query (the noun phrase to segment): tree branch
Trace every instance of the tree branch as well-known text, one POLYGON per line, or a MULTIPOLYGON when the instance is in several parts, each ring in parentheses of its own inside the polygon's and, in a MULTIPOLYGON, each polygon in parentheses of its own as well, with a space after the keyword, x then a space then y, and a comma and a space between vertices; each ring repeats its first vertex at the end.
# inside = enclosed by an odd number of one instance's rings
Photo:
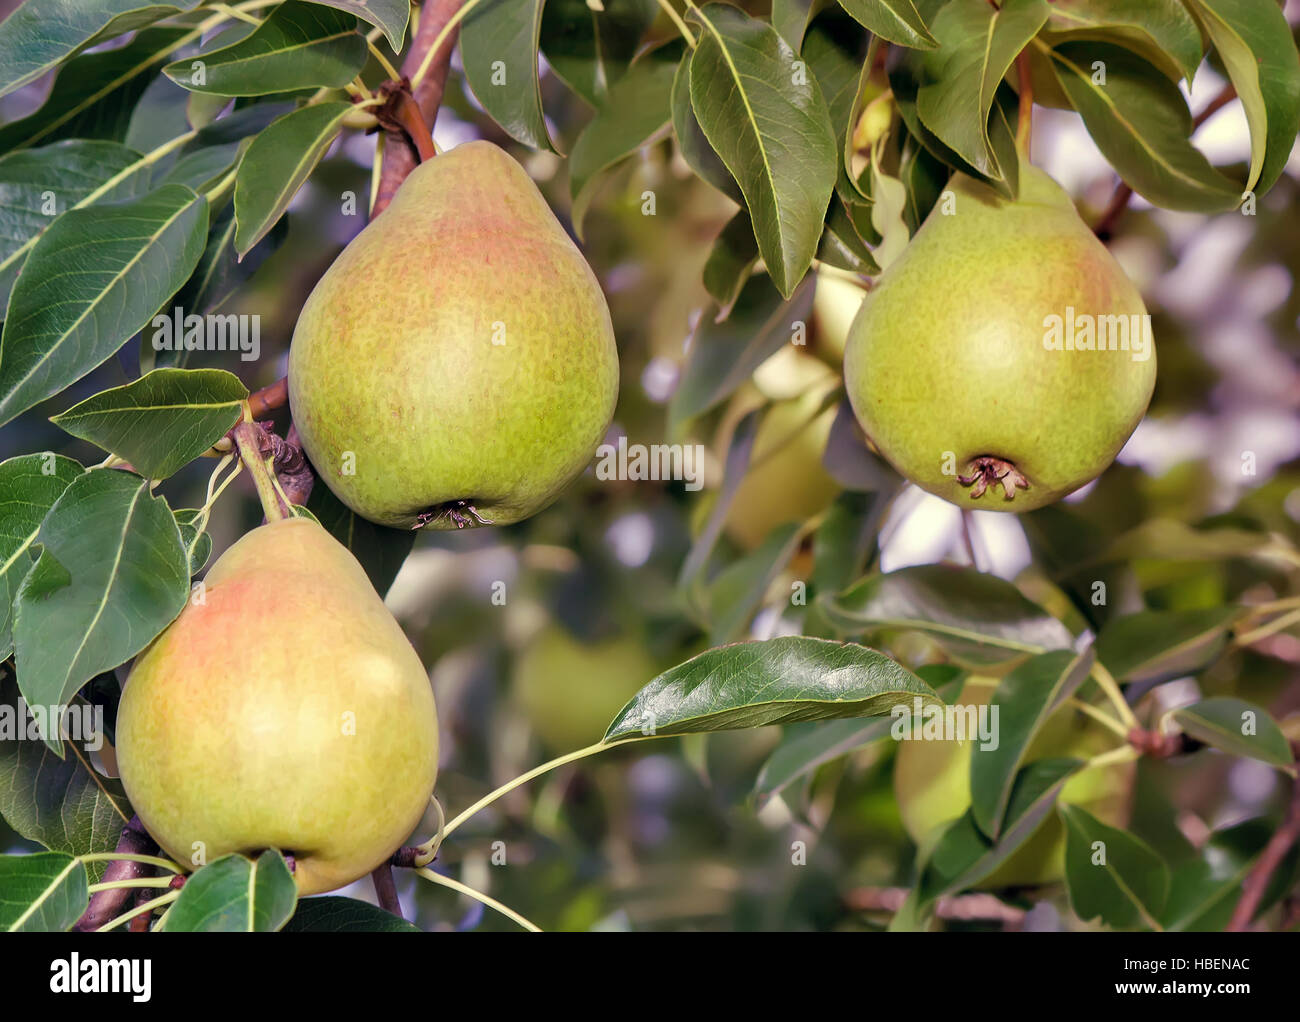
MULTIPOLYGON (((90 896, 88 907, 75 925, 75 929, 82 932, 93 932, 122 913, 127 902, 135 896, 137 890, 130 888, 115 888, 99 891, 90 896)), ((133 816, 124 826, 115 850, 122 854, 155 855, 159 848, 148 834, 137 816, 133 816)), ((127 860, 113 860, 108 863, 103 876, 104 883, 145 878, 153 875, 154 867, 150 864, 127 860)))
MULTIPOLYGON (((376 199, 370 218, 376 218, 391 202, 401 184, 419 162, 418 154, 406 132, 386 129, 383 164, 376 199)), ((414 100, 424 124, 431 130, 443 98, 451 58, 458 36, 458 28, 448 34, 439 51, 434 55, 429 71, 414 91, 414 100)), ((462 0, 429 0, 422 9, 419 27, 401 69, 404 75, 410 77, 416 73, 437 37, 462 4, 462 0)))
MULTIPOLYGON (((1286 815, 1277 831, 1273 834, 1257 862, 1247 875, 1242 884, 1243 893, 1226 928, 1226 932, 1242 932, 1248 930, 1275 872, 1292 847, 1300 838, 1300 782, 1293 782, 1291 797, 1286 815)), ((1294 749, 1300 749, 1300 743, 1292 743, 1294 749)))
POLYGON ((397 894, 391 864, 386 862, 375 869, 371 875, 380 907, 400 918, 403 917, 399 900, 397 894))

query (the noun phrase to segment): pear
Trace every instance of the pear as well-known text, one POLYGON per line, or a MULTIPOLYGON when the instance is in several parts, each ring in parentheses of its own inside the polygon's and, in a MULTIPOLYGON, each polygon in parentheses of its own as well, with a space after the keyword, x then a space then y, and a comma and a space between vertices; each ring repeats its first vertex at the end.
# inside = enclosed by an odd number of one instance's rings
MULTIPOLYGON (((894 770, 894 785, 903 824, 913 841, 922 847, 934 841, 946 826, 965 813, 970 805, 971 744, 957 741, 911 740, 899 743, 894 770)), ((1056 883, 1064 877, 1065 828, 1058 815, 1051 812, 1017 851, 977 886, 984 889, 1056 883)), ((1125 828, 1131 812, 1136 766, 1132 760, 1082 769, 1067 781, 1060 794, 1061 802, 1082 807, 1107 824, 1125 828)), ((1086 761, 1117 746, 1114 734, 1067 706, 1047 720, 1026 751, 1026 762, 1051 757, 1076 757, 1086 761)), ((990 702, 999 679, 973 675, 964 685, 956 703, 979 706, 990 702)))
POLYGON ((551 503, 587 464, 611 420, 618 392, 618 359, 609 312, 596 278, 524 170, 500 148, 481 140, 461 145, 415 168, 390 205, 351 242, 324 274, 303 306, 290 347, 288 378, 292 415, 314 468, 341 501, 364 518, 390 527, 443 529, 518 522, 551 503))
POLYGON ((181 615, 136 659, 124 689, 117 717, 117 755, 122 782, 146 829, 177 862, 201 864, 227 853, 276 848, 294 856, 296 883, 303 895, 334 889, 364 876, 390 856, 416 827, 428 806, 437 774, 438 728, 432 688, 420 660, 351 553, 311 519, 297 518, 265 524, 242 537, 215 563, 181 615))
POLYGON ((1078 216, 1067 194, 1046 173, 1022 162, 1019 199, 1008 201, 988 186, 959 173, 901 256, 889 266, 863 303, 851 327, 845 355, 845 382, 854 411, 870 440, 893 466, 919 486, 962 507, 1022 512, 1053 502, 1093 480, 1111 463, 1144 414, 1154 386, 1156 363, 1145 307, 1134 285, 1078 216))

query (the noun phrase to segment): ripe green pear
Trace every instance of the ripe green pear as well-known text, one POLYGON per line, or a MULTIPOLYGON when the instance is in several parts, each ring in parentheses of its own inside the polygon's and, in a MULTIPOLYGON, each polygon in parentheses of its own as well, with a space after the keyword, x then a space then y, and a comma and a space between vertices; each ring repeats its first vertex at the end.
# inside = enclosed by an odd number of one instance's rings
POLYGON ((341 501, 364 518, 387 526, 445 528, 518 522, 549 504, 586 466, 612 418, 618 390, 618 359, 609 312, 595 276, 524 170, 500 148, 481 140, 460 145, 415 168, 389 206, 347 246, 319 281, 302 309, 292 341, 288 375, 292 414, 312 465, 341 501))
POLYGON ((1007 201, 990 187, 959 173, 950 180, 951 206, 942 198, 899 258, 891 264, 864 301, 851 328, 845 356, 846 390, 865 432, 886 459, 917 485, 962 507, 1022 512, 1054 502, 1098 476, 1113 460, 1146 411, 1155 381, 1156 362, 1143 301, 1116 261, 1079 218, 1067 193, 1042 171, 1022 162, 1019 199, 1007 201), (1091 340, 1094 350, 1077 350, 1091 340))
POLYGON ((363 877, 391 855, 417 826, 428 805, 437 775, 438 725, 431 685, 420 660, 351 553, 311 519, 295 518, 263 525, 241 538, 209 570, 202 591, 136 660, 125 686, 117 718, 117 754, 122 783, 147 830, 170 856, 187 865, 200 849, 206 862, 230 852, 252 853, 272 847, 295 856, 295 879, 302 895, 331 890, 363 877))
MULTIPOLYGON (((919 846, 934 840, 940 830, 965 813, 970 804, 971 746, 970 742, 913 740, 899 743, 894 770, 894 784, 904 828, 919 846)), ((1065 830, 1058 816, 1051 812, 1029 839, 994 872, 977 885, 983 889, 1051 884, 1064 877, 1065 830)), ((1130 811, 1136 764, 1129 761, 1080 770, 1065 783, 1060 796, 1063 802, 1082 807, 1112 826, 1125 827, 1130 811)), ((1075 757, 1086 760, 1117 746, 1114 734, 1069 707, 1057 711, 1039 731, 1026 752, 1026 762, 1051 757, 1075 757)), ((964 685, 956 702, 975 705, 987 704, 996 690, 998 679, 973 675, 964 685)))
POLYGON ((542 630, 522 651, 515 664, 511 694, 546 747, 557 753, 569 752, 599 741, 616 715, 633 695, 661 672, 642 644, 629 635, 588 644, 580 641, 558 625, 542 630))

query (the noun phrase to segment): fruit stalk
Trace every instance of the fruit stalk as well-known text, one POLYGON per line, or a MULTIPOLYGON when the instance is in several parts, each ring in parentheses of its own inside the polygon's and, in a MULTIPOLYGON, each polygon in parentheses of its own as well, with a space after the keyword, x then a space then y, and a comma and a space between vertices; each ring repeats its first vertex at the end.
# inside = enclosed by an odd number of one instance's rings
POLYGON ((242 461, 251 475, 267 521, 272 522, 290 517, 291 509, 285 507, 281 501, 269 465, 269 459, 264 458, 261 449, 262 428, 253 421, 241 422, 232 432, 242 461))

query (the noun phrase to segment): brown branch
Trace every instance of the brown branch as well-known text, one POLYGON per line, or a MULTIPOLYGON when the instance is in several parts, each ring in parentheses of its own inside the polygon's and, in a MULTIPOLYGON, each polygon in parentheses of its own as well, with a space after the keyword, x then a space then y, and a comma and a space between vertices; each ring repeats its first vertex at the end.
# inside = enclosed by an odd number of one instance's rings
MULTIPOLYGON (((418 154, 405 131, 385 129, 384 155, 378 190, 371 218, 377 217, 391 201, 401 184, 418 163, 418 154)), ((415 75, 428 51, 444 27, 462 5, 462 0, 429 0, 422 9, 419 27, 401 69, 407 77, 415 75)), ((439 51, 434 56, 427 73, 414 91, 414 100, 425 125, 431 129, 442 100, 448 75, 451 55, 457 41, 458 29, 449 32, 439 51)))
MULTIPOLYGON (((1018 929, 1023 921, 1026 911, 1004 903, 992 894, 974 893, 940 898, 934 912, 940 918, 964 921, 988 921, 999 922, 1007 929, 1018 929)), ((910 892, 905 888, 897 887, 877 888, 872 886, 852 889, 845 897, 846 904, 855 911, 898 913, 910 892)))
MULTIPOLYGON (((1133 194, 1133 190, 1128 184, 1121 182, 1113 193, 1110 201, 1094 227, 1094 234, 1103 241, 1109 241, 1116 223, 1126 208, 1129 201, 1133 194)), ((1233 99, 1236 95, 1235 87, 1229 82, 1193 120, 1192 131, 1194 132, 1211 116, 1233 99)))
MULTIPOLYGON (((1293 846, 1300 840, 1300 783, 1293 782, 1291 797, 1286 814, 1280 827, 1275 831, 1255 864, 1242 882, 1243 893, 1226 928, 1226 932, 1242 932, 1248 930, 1257 911, 1274 873, 1293 846)), ((1300 743, 1292 743, 1293 750, 1300 751, 1300 743)))
POLYGON ((248 401, 251 414, 254 419, 266 418, 272 411, 284 407, 288 404, 288 386, 287 377, 278 380, 274 383, 251 394, 248 401))
MULTIPOLYGON (((95 931, 122 913, 127 902, 136 896, 136 888, 114 888, 99 891, 90 896, 88 907, 75 925, 76 930, 84 932, 95 931)), ((146 831, 137 816, 133 816, 124 826, 115 851, 124 854, 149 855, 157 854, 158 848, 146 831)), ((111 860, 103 873, 103 883, 146 878, 153 875, 154 867, 149 864, 126 860, 111 860)))
POLYGON ((1033 94, 1029 54, 1025 49, 1016 57, 1019 91, 1018 121, 1016 141, 1027 157, 1031 141, 1033 94))
POLYGON ((401 907, 397 894, 391 864, 386 862, 375 869, 371 875, 380 907, 398 917, 402 917, 401 907))

